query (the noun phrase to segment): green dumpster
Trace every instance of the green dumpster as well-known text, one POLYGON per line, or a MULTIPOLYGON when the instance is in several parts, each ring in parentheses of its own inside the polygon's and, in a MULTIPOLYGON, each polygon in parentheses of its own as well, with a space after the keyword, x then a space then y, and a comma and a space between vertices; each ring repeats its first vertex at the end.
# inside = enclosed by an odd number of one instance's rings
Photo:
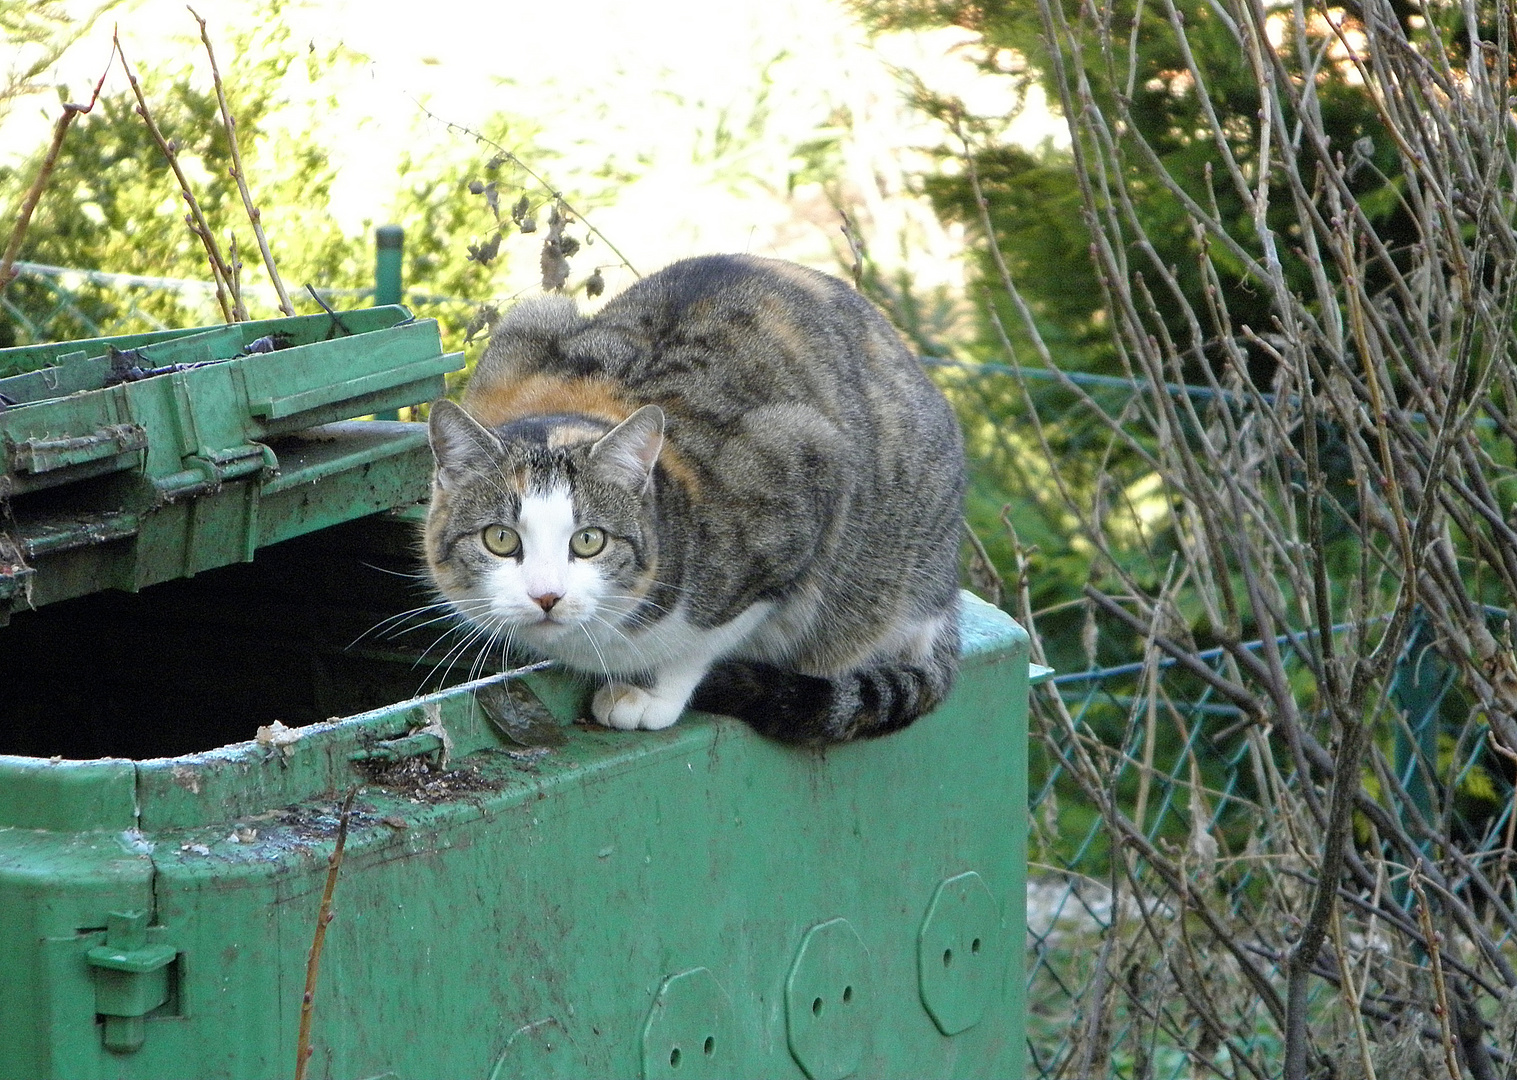
MULTIPOLYGON (((586 688, 552 670, 506 671, 503 658, 464 659, 413 611, 431 599, 416 577, 416 507, 345 516, 336 503, 413 502, 427 462, 406 450, 384 484, 339 489, 325 509, 295 512, 193 577, 142 568, 155 554, 127 537, 109 590, 63 587, 44 604, 12 603, 0 651, 0 1078, 269 1078, 293 1075, 307 963, 344 795, 356 789, 314 1003, 313 1078, 694 1077, 1020 1077, 1022 1066, 1027 638, 1003 613, 965 596, 963 674, 947 703, 905 731, 877 741, 806 751, 763 740, 737 721, 692 713, 664 732, 616 732, 584 724, 586 688)), ((104 478, 145 474, 133 464, 78 481, 82 490, 104 478)))

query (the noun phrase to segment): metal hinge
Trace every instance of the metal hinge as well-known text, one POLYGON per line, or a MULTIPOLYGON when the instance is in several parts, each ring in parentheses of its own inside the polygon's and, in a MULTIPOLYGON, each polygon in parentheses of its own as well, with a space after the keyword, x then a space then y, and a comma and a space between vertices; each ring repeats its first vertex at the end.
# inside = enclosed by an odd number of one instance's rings
POLYGON ((170 967, 179 951, 168 943, 151 940, 161 928, 149 928, 147 911, 111 912, 107 919, 106 942, 87 950, 86 961, 94 968, 96 1011, 104 1020, 103 1042, 107 1049, 124 1054, 141 1048, 145 1038, 145 1016, 168 1001, 170 994, 170 967))

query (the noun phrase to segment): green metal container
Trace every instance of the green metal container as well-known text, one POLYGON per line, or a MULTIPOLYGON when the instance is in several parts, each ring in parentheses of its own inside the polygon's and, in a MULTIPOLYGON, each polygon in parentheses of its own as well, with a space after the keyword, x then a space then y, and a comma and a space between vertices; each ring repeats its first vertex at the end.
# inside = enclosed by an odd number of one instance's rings
POLYGON ((425 498, 429 460, 424 431, 400 424, 372 427, 331 423, 433 399, 443 392, 445 373, 462 367, 462 355, 443 353, 435 320, 413 320, 403 307, 391 307, 0 350, 0 626, 10 613, 109 588, 132 589, 252 558, 258 548, 314 529, 425 498))
POLYGON ((966 596, 963 672, 950 701, 905 731, 879 740, 815 751, 776 745, 732 720, 691 713, 665 732, 616 732, 584 724, 584 688, 550 671, 504 676, 425 659, 435 627, 391 635, 364 632, 428 599, 414 580, 415 515, 383 514, 262 549, 255 560, 130 594, 101 594, 16 613, 0 640, 0 857, 0 1077, 262 1079, 293 1075, 306 964, 344 792, 358 786, 314 1003, 313 1078, 690 1077, 1012 1077, 1022 1073, 1027 638, 1004 614, 966 596), (295 740, 242 741, 273 721, 308 726, 295 740))

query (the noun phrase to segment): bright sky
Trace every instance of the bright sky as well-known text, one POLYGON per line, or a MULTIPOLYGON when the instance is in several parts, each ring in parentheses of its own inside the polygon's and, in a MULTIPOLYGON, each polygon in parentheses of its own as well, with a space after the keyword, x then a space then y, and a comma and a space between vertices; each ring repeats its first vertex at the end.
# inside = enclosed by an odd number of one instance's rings
MULTIPOLYGON (((963 32, 897 35, 872 43, 836 0, 581 0, 571 5, 504 0, 487 3, 397 3, 392 0, 291 0, 282 16, 297 43, 310 43, 320 53, 340 44, 360 57, 312 85, 291 81, 290 126, 305 126, 312 102, 335 94, 336 108, 317 107, 318 124, 341 177, 333 208, 351 232, 383 222, 398 182, 395 165, 400 149, 455 156, 476 154, 469 140, 428 119, 417 102, 450 121, 475 127, 497 110, 535 118, 554 157, 547 170, 573 201, 608 201, 590 216, 643 272, 686 254, 729 249, 775 254, 833 269, 838 220, 817 189, 786 190, 796 147, 826 132, 829 119, 846 109, 854 124, 843 154, 852 213, 864 222, 873 257, 887 266, 907 264, 925 284, 955 284, 959 238, 940 227, 904 177, 926 162, 917 149, 943 142, 943 134, 907 110, 894 66, 913 70, 935 88, 961 93, 981 113, 1008 114, 1015 104, 1001 80, 983 78, 968 63, 963 32), (596 180, 609 170, 634 176, 633 182, 596 180)), ((180 0, 137 0, 119 6, 65 56, 52 81, 65 81, 76 98, 86 94, 108 55, 113 20, 134 63, 187 56, 202 64, 197 27, 180 0)), ((246 0, 197 0, 193 6, 208 21, 225 79, 235 78, 235 60, 224 53, 233 27, 255 24, 259 6, 246 0)), ((42 99, 21 106, 0 133, 0 153, 17 154, 44 142, 57 103, 42 99)), ((1064 131, 1036 102, 1012 126, 1013 136, 1029 144, 1064 131)), ((530 275, 536 259, 515 259, 530 275)), ((126 87, 118 71, 107 86, 126 87)))

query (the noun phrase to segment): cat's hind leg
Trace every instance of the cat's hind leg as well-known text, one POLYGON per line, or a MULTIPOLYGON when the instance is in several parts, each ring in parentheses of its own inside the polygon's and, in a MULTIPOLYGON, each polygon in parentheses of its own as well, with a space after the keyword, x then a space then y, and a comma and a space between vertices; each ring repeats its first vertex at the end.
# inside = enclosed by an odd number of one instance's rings
POLYGON ((693 695, 692 707, 741 718, 762 734, 786 742, 817 745, 879 736, 902 729, 941 703, 951 687, 957 669, 959 642, 956 619, 942 619, 935 637, 925 651, 891 660, 877 660, 862 667, 829 676, 809 675, 761 662, 727 661, 716 664, 693 695))

